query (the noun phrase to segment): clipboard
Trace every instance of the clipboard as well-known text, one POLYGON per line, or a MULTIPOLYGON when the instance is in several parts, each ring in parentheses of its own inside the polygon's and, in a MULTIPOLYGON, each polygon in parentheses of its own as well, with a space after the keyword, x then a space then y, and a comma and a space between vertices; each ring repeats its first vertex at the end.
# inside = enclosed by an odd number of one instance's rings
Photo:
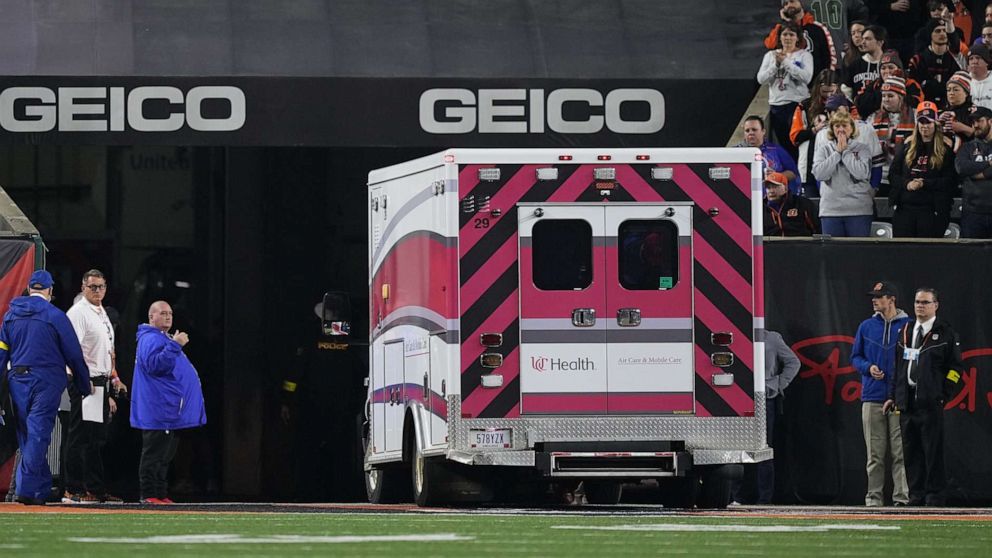
POLYGON ((82 399, 82 420, 87 422, 104 423, 104 406, 105 388, 101 386, 95 386, 94 393, 82 399))

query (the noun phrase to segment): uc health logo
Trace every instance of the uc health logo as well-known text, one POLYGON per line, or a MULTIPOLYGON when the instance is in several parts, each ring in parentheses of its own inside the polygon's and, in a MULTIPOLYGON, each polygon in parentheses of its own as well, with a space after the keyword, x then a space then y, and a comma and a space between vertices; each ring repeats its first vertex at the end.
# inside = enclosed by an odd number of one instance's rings
POLYGON ((532 369, 538 372, 569 371, 592 371, 596 370, 595 362, 591 359, 587 358, 578 358, 570 360, 543 356, 531 356, 531 365, 532 369))

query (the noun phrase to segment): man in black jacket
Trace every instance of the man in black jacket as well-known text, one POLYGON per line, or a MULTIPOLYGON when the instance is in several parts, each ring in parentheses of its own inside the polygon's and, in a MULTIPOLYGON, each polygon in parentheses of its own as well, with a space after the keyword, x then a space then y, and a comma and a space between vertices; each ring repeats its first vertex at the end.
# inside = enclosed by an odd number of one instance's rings
POLYGON ((992 128, 992 111, 984 107, 977 107, 972 116, 972 123, 975 131, 974 138, 962 146, 957 153, 955 163, 956 170, 962 180, 962 201, 961 234, 962 238, 992 238, 992 144, 989 140, 989 133, 992 128))
POLYGON ((820 222, 817 215, 817 210, 812 201, 799 194, 790 194, 787 186, 788 180, 783 174, 776 172, 768 172, 764 180, 766 194, 764 218, 764 236, 810 236, 821 233, 820 222))
POLYGON ((889 398, 883 406, 883 412, 892 412, 893 406, 900 411, 900 423, 903 439, 904 458, 911 505, 944 506, 945 480, 943 454, 943 411, 945 402, 960 379, 963 366, 958 335, 946 321, 937 319, 936 314, 939 304, 936 289, 920 287, 915 294, 914 307, 917 320, 908 322, 900 331, 896 349, 896 374, 889 388, 889 398))

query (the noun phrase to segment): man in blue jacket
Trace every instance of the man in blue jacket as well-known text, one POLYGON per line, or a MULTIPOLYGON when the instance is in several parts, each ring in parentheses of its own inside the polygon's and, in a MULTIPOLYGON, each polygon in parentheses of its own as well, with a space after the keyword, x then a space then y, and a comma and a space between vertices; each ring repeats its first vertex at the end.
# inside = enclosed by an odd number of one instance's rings
POLYGON ((204 402, 198 373, 181 349, 189 342, 188 334, 177 330, 174 334, 169 334, 173 321, 172 307, 164 301, 156 301, 148 308, 149 323, 139 325, 137 333, 137 347, 133 382, 130 420, 132 427, 143 431, 142 453, 139 468, 139 480, 142 504, 167 504, 174 503, 168 497, 168 470, 177 448, 176 430, 198 427, 206 423, 204 402))
POLYGON ((30 505, 44 505, 51 491, 51 473, 47 459, 47 454, 62 392, 67 388, 66 366, 70 367, 75 387, 83 394, 91 394, 90 375, 72 326, 66 315, 51 304, 53 280, 48 271, 38 270, 31 275, 28 284, 28 295, 14 298, 0 328, 0 369, 8 381, 21 457, 16 473, 16 501, 30 505))
POLYGON ((892 454, 893 503, 897 506, 908 505, 909 497, 904 464, 902 441, 899 417, 883 410, 895 372, 895 349, 900 328, 909 321, 908 315, 896 306, 897 289, 890 282, 877 282, 869 293, 875 314, 859 325, 852 350, 852 364, 861 373, 862 385, 862 420, 867 456, 867 490, 865 500, 866 506, 882 506, 885 475, 885 459, 887 450, 892 454))

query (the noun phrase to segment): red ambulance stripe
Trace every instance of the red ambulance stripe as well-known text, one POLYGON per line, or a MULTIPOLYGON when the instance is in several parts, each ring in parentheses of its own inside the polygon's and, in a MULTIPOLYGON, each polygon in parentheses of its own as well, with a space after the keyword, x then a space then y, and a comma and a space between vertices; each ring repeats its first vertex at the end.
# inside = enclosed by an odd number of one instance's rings
POLYGON ((648 185, 641 176, 629 165, 623 165, 616 168, 616 172, 617 180, 626 191, 632 196, 635 201, 651 202, 664 201, 663 197, 655 190, 648 185))
POLYGON ((702 210, 707 211, 715 206, 720 212, 718 217, 712 220, 749 255, 751 248, 751 237, 752 233, 749 224, 742 221, 726 203, 718 197, 708 185, 686 165, 673 165, 674 176, 673 180, 675 184, 690 196, 693 200, 702 210))
POLYGON ((700 403, 696 400, 695 409, 695 416, 700 417, 712 417, 712 414, 700 403))
POLYGON ((470 308, 492 285, 493 277, 498 277, 517 261, 517 237, 514 235, 505 242, 489 259, 480 271, 485 270, 485 272, 476 272, 461 288, 461 300, 463 308, 470 308))
POLYGON ((569 202, 577 200, 585 190, 589 187, 593 180, 592 170, 594 165, 580 165, 561 186, 553 195, 548 198, 548 202, 569 202))
MULTIPOLYGON (((745 365, 750 370, 754 371, 753 345, 748 336, 746 336, 697 289, 695 295, 695 316, 712 332, 728 331, 734 334, 734 342, 730 348, 737 360, 745 365)), ((705 354, 705 360, 709 362, 709 356, 705 354)))
POLYGON ((693 393, 629 393, 623 394, 611 393, 608 398, 608 414, 633 413, 669 413, 675 411, 692 412, 694 404, 693 393))
POLYGON ((429 309, 448 319, 457 318, 457 308, 456 299, 458 282, 455 267, 456 256, 453 248, 424 233, 409 235, 397 242, 386 256, 373 277, 373 293, 380 294, 383 283, 390 283, 390 298, 383 303, 382 314, 384 318, 401 307, 416 306, 429 309), (397 281, 400 269, 422 268, 426 265, 427 273, 410 273, 404 274, 401 281, 397 281), (446 284, 448 289, 437 288, 446 284))
MULTIPOLYGON (((531 189, 536 181, 536 169, 542 165, 524 165, 500 187, 498 191, 490 200, 490 208, 500 208, 503 212, 503 219, 510 217, 509 209, 514 207, 521 197, 531 189)), ((460 255, 466 255, 476 243, 492 229, 476 228, 473 219, 461 228, 459 235, 460 243, 460 255)), ((458 193, 463 200, 466 193, 458 193)))
MULTIPOLYGON (((518 317, 517 291, 515 289, 511 296, 505 299, 502 303, 482 324, 476 331, 470 332, 463 339, 461 359, 461 372, 467 371, 468 367, 476 363, 479 357, 486 349, 481 343, 479 336, 482 332, 501 333, 518 317)), ((504 343, 511 341, 504 339, 504 343)))
POLYGON ((522 397, 522 406, 528 410, 527 414, 595 414, 599 415, 605 412, 607 395, 603 393, 556 393, 528 394, 524 393, 522 397))
POLYGON ((515 379, 519 376, 519 350, 516 348, 504 357, 504 364, 492 373, 503 375, 503 385, 499 388, 488 388, 480 387, 476 389, 463 400, 461 408, 462 412, 477 418, 495 398, 515 379))
MULTIPOLYGON (((713 386, 713 391, 733 409, 737 416, 753 415, 754 409, 754 402, 753 397, 745 393, 743 389, 737 384, 733 384, 728 386, 713 386)), ((719 369, 708 364, 709 362, 709 355, 701 348, 697 345, 696 350, 696 374, 702 379, 708 382, 712 383, 712 374, 719 373, 719 369)))
POLYGON ((751 169, 750 165, 744 164, 736 164, 734 165, 730 165, 731 172, 730 177, 731 182, 738 187, 738 189, 750 199, 752 198, 751 177, 751 169))
MULTIPOLYGON (((459 199, 463 199, 480 183, 478 170, 484 165, 463 165, 459 173, 458 191, 459 199)), ((492 166, 487 164, 487 167, 492 166)))
POLYGON ((750 309, 752 304, 752 297, 751 286, 746 279, 715 250, 706 242, 702 236, 697 236, 694 241, 694 252, 696 260, 714 276, 719 278, 722 286, 746 309, 750 309))

